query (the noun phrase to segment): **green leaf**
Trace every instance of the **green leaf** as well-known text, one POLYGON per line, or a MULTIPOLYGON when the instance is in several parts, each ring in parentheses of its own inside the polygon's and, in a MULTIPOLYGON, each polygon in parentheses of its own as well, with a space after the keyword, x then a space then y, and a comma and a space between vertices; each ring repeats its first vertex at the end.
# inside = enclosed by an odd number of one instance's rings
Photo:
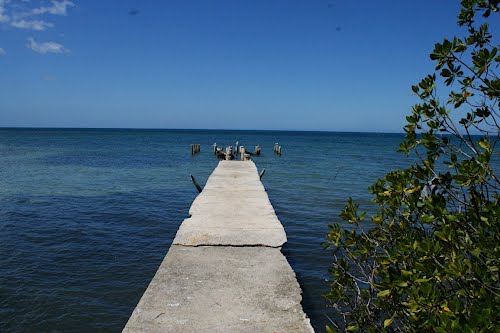
POLYGON ((415 282, 418 283, 427 282, 431 280, 430 278, 419 278, 421 279, 416 279, 415 282))
POLYGON ((391 292, 391 290, 384 290, 380 292, 376 295, 379 297, 384 297, 390 294, 391 292))
POLYGON ((441 76, 445 77, 449 77, 453 74, 449 71, 451 70, 449 70, 445 68, 445 70, 444 68, 441 72, 441 76))
POLYGON ((331 328, 331 327, 327 325, 326 328, 326 332, 329 333, 335 333, 335 330, 331 328))
POLYGON ((401 274, 404 276, 408 276, 413 275, 413 272, 405 270, 401 270, 401 274))
POLYGON ((434 233, 436 236, 437 237, 442 240, 444 241, 448 241, 447 237, 446 236, 443 232, 437 231, 434 232, 434 233))
POLYGON ((466 50, 467 48, 465 44, 459 44, 461 45, 457 45, 453 50, 455 52, 460 53, 466 50))
POLYGON ((409 165, 406 169, 390 171, 368 189, 373 194, 371 223, 363 223, 364 212, 351 200, 340 215, 345 221, 327 237, 329 244, 336 249, 329 282, 332 287, 328 297, 335 309, 342 309, 344 315, 337 318, 341 327, 348 325, 347 331, 380 332, 490 332, 498 326, 498 296, 490 291, 499 289, 500 251, 498 244, 500 195, 498 191, 499 123, 498 103, 500 99, 500 58, 497 45, 499 35, 493 38, 486 21, 498 22, 500 17, 499 0, 461 0, 458 22, 463 28, 463 38, 449 38, 435 45, 431 55, 435 70, 411 87, 413 94, 420 101, 409 109, 403 127, 405 134, 399 148, 409 159, 395 161, 394 165, 409 165), (355 282, 368 278, 370 282, 365 285, 355 282), (395 310, 402 316, 397 318, 395 310))

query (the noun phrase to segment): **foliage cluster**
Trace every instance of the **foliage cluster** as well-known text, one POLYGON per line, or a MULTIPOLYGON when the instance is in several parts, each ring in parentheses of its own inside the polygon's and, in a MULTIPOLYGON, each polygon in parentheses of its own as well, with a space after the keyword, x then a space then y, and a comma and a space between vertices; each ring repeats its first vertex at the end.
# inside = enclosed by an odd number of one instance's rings
POLYGON ((330 294, 326 295, 338 315, 326 331, 399 332, 500 332, 500 290, 499 271, 500 265, 499 182, 495 170, 499 165, 497 143, 499 136, 499 124, 500 80, 496 73, 500 63, 499 46, 494 44, 488 21, 498 18, 499 0, 463 0, 457 23, 467 32, 464 38, 455 38, 438 43, 430 56, 436 65, 436 71, 411 88, 421 101, 413 107, 404 129, 406 134, 400 146, 402 153, 413 154, 416 162, 406 169, 391 172, 370 187, 378 212, 368 220, 365 213, 359 213, 357 204, 350 199, 340 218, 350 223, 350 228, 342 228, 339 224, 331 225, 325 246, 333 252, 334 264, 329 270, 332 277, 330 294), (437 91, 445 90, 448 96, 442 101, 437 91))

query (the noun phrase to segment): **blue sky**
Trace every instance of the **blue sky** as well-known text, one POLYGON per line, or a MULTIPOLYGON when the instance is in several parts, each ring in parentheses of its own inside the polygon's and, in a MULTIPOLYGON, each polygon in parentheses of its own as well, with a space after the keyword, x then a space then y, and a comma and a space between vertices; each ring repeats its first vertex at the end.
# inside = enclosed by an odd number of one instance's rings
POLYGON ((122 0, 61 0, 54 1, 0 0, 0 127, 93 127, 258 129, 398 132, 416 99, 411 93, 411 85, 434 69, 428 56, 435 43, 455 34, 459 1, 423 1, 279 0, 122 0))

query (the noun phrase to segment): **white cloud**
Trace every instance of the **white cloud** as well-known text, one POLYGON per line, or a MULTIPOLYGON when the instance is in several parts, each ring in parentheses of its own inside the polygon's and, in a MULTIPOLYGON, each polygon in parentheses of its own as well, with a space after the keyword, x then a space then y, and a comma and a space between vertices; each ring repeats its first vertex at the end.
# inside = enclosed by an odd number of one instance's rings
POLYGON ((28 37, 28 43, 25 45, 29 48, 38 53, 44 54, 49 53, 64 53, 69 51, 62 45, 58 43, 50 41, 51 42, 37 42, 34 38, 30 37, 29 39, 28 37))
POLYGON ((11 19, 5 13, 5 0, 0 0, 0 23, 5 23, 9 21, 11 19))
POLYGON ((34 30, 41 31, 45 30, 46 28, 53 27, 53 24, 51 23, 40 20, 34 20, 28 21, 24 20, 20 20, 18 21, 13 21, 11 24, 13 27, 25 29, 30 29, 34 30))
POLYGON ((67 7, 75 6, 74 5, 74 3, 68 0, 64 0, 60 1, 53 0, 51 6, 48 6, 36 8, 32 10, 32 14, 35 15, 39 15, 47 13, 55 15, 64 15, 64 17, 67 13, 67 7))
POLYGON ((33 9, 26 8, 26 5, 19 5, 19 2, 14 2, 11 0, 0 0, 0 24, 5 23, 10 23, 11 26, 22 29, 43 30, 54 25, 45 21, 35 19, 31 20, 25 20, 25 18, 46 14, 59 15, 66 16, 69 7, 75 6, 73 2, 69 0, 52 0, 50 5, 38 7, 33 9))
MULTIPOLYGON (((59 15, 66 16, 69 8, 76 5, 70 0, 49 0, 37 1, 38 7, 33 8, 35 1, 27 0, 0 0, 0 30, 5 26, 9 26, 14 28, 38 31, 43 31, 48 29, 54 27, 54 24, 48 20, 47 16, 52 15, 59 15)), ((42 54, 53 53, 63 53, 70 52, 62 45, 53 41, 43 42, 39 42, 32 37, 27 39, 26 47, 34 51, 42 54)), ((0 56, 5 54, 5 50, 0 47, 0 56)))
POLYGON ((7 54, 6 53, 6 51, 2 48, 0 48, 0 56, 7 54))

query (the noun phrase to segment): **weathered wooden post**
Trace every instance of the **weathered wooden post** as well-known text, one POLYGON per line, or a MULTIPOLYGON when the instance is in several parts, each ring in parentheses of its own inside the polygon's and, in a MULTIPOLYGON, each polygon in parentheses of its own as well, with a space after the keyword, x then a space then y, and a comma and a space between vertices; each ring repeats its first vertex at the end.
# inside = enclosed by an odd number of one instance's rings
POLYGON ((191 154, 193 155, 200 152, 201 150, 201 145, 199 144, 192 144, 190 145, 191 149, 191 154))
POLYGON ((261 150, 260 145, 256 145, 255 148, 255 155, 259 156, 261 152, 261 150))
POLYGON ((225 160, 225 153, 222 148, 219 148, 219 146, 216 150, 216 156, 219 158, 224 158, 225 160))
POLYGON ((275 143, 274 146, 274 153, 278 155, 281 155, 281 145, 280 147, 279 143, 275 143))
POLYGON ((237 141, 235 145, 235 154, 238 154, 239 152, 239 141, 237 141))
POLYGON ((201 187, 195 179, 193 175, 191 175, 191 179, 193 183, 197 189, 200 194, 202 192, 202 188, 201 187))
POLYGON ((244 146, 241 146, 240 149, 241 156, 241 160, 243 161, 245 157, 244 157, 246 150, 244 146))

